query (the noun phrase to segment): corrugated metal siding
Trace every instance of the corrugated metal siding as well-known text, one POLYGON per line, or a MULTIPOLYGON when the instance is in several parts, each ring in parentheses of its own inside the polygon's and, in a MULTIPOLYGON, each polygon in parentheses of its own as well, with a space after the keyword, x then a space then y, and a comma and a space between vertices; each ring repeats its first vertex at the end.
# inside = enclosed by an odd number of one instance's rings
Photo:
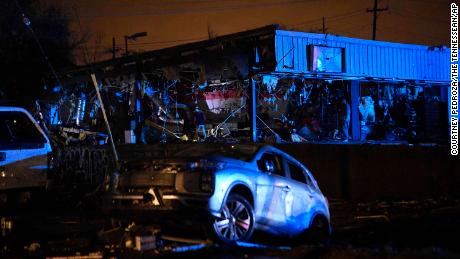
POLYGON ((443 82, 449 82, 450 78, 449 74, 450 68, 450 48, 443 51, 435 50, 429 50, 428 46, 383 42, 351 38, 329 35, 297 32, 277 30, 275 38, 276 56, 277 63, 276 72, 312 73, 308 69, 307 50, 307 46, 312 45, 319 45, 344 48, 345 62, 345 72, 341 74, 346 77, 373 77, 385 79, 414 80, 421 80, 443 82))

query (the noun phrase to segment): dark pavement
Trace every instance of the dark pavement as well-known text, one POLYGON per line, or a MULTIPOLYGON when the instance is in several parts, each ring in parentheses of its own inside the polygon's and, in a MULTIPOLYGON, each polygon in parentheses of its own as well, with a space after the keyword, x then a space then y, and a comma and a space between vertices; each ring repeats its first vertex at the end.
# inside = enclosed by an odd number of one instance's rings
MULTIPOLYGON (((202 243, 207 238, 199 228, 192 228, 186 226, 165 224, 157 235, 157 249, 140 252, 125 247, 127 240, 133 242, 133 232, 127 232, 128 222, 121 225, 103 213, 92 204, 88 204, 88 200, 83 202, 60 195, 58 200, 55 196, 33 202, 25 207, 3 208, 0 212, 2 233, 0 241, 0 257, 12 258, 35 257, 80 256, 80 258, 99 258, 112 256, 116 258, 135 257, 173 257, 246 258, 250 257, 261 258, 380 258, 460 258, 460 248, 457 237, 460 232, 460 200, 450 199, 395 201, 379 201, 364 203, 330 200, 333 230, 329 244, 319 244, 298 238, 290 239, 271 236, 257 232, 249 244, 242 244, 237 247, 225 247, 208 242, 202 243)), ((149 218, 143 220, 143 225, 134 225, 136 230, 148 229, 149 218)))

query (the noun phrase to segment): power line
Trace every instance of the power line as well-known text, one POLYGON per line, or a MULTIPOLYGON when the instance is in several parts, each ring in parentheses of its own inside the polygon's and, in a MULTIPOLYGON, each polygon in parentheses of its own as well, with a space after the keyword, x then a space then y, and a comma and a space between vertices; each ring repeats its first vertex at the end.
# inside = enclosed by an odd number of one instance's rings
MULTIPOLYGON (((176 43, 180 43, 197 41, 206 40, 208 37, 195 37, 191 38, 179 39, 160 41, 154 41, 146 42, 132 43, 129 45, 137 46, 141 46, 164 45, 170 45, 176 43)), ((329 22, 332 21, 337 21, 343 19, 366 14, 361 10, 356 10, 354 11, 345 13, 327 17, 324 18, 329 22)), ((291 24, 289 27, 293 28, 300 25, 309 23, 312 25, 319 24, 322 22, 322 18, 312 20, 308 21, 304 21, 300 23, 293 24, 294 27, 291 24)), ((95 49, 99 48, 99 46, 86 46, 87 49, 95 49)), ((120 43, 114 47, 119 48, 123 47, 120 43)))
POLYGON ((318 1, 320 0, 293 0, 289 1, 279 2, 263 3, 265 4, 257 3, 253 3, 241 5, 233 5, 219 6, 200 8, 193 8, 195 9, 187 8, 182 8, 170 10, 161 10, 145 12, 129 13, 114 13, 108 14, 88 15, 82 16, 80 17, 89 19, 94 18, 108 17, 112 17, 143 16, 155 16, 176 14, 191 13, 219 12, 223 12, 233 10, 255 8, 266 8, 280 6, 296 4, 305 4, 309 2, 318 1))
MULTIPOLYGON (((350 29, 351 30, 355 31, 355 32, 359 31, 363 31, 362 30, 371 26, 371 24, 366 23, 356 28, 350 29)), ((342 28, 340 29, 344 30, 347 28, 342 28)), ((353 25, 356 26, 356 24, 353 25)))
MULTIPOLYGON (((356 28, 351 29, 351 27, 349 30, 345 29, 337 29, 335 28, 330 30, 333 32, 337 31, 338 32, 342 32, 342 33, 351 35, 362 39, 363 35, 356 34, 355 32, 359 32, 371 26, 371 24, 365 23, 365 24, 360 26, 356 28)), ((356 23, 347 23, 352 25, 356 26, 356 23)))
POLYGON ((52 74, 58 84, 58 85, 63 86, 60 79, 57 74, 43 47, 40 41, 32 27, 30 19, 26 16, 25 12, 19 3, 18 0, 15 1, 15 2, 18 9, 21 14, 23 23, 25 27, 29 30, 33 37, 42 55, 52 74))
POLYGON ((449 4, 453 1, 447 0, 407 0, 410 1, 419 3, 432 4, 441 5, 445 4, 449 4), (440 3, 440 2, 444 2, 445 3, 440 3))
MULTIPOLYGON (((324 17, 329 20, 333 20, 343 18, 347 18, 351 16, 357 15, 362 13, 362 10, 356 10, 354 11, 345 13, 332 16, 324 17)), ((313 25, 321 23, 322 18, 315 18, 317 19, 308 20, 293 24, 290 24, 291 27, 296 27, 302 25, 307 25, 305 24, 313 25)))
POLYGON ((181 0, 179 1, 171 1, 159 3, 151 2, 146 3, 132 2, 133 1, 123 3, 121 2, 114 2, 113 5, 124 7, 142 6, 145 7, 156 7, 160 5, 162 7, 167 6, 182 5, 184 4, 189 5, 204 4, 208 3, 225 2, 241 2, 245 0, 197 0, 181 0))
POLYGON ((430 35, 425 33, 422 31, 417 30, 417 32, 412 31, 408 31, 407 29, 412 29, 414 27, 401 27, 396 26, 388 27, 384 25, 383 28, 384 29, 391 30, 392 34, 393 33, 397 31, 400 33, 398 34, 410 34, 414 36, 422 36, 428 38, 432 39, 430 40, 435 40, 439 41, 443 36, 440 35, 438 36, 430 34, 430 35), (406 28, 406 30, 404 29, 405 28, 406 28))
POLYGON ((359 38, 363 36, 361 35, 359 35, 355 33, 349 32, 351 31, 347 31, 335 29, 331 31, 333 31, 342 32, 344 35, 349 34, 351 35, 359 38))
POLYGON ((198 38, 193 38, 181 39, 173 40, 159 41, 155 41, 139 43, 132 43, 129 45, 145 45, 156 44, 173 43, 179 42, 192 41, 204 40, 208 38, 206 37, 200 37, 198 38))
MULTIPOLYGON (((193 37, 195 38, 177 39, 173 40, 157 41, 144 42, 134 43, 130 43, 130 45, 135 46, 157 45, 162 45, 166 44, 184 42, 188 42, 204 40, 209 39, 206 37, 193 37)), ((361 15, 366 14, 361 11, 358 11, 350 12, 334 16, 326 17, 327 21, 335 21, 359 15, 361 15)), ((121 48, 125 45, 120 44, 116 44, 116 48, 121 48)), ((99 47, 97 46, 87 46, 87 48, 93 49, 99 47)), ((295 24, 295 25, 306 24, 309 22, 307 21, 304 22, 295 24)), ((322 17, 311 21, 316 21, 318 20, 322 21, 322 17)), ((311 23, 311 25, 319 24, 322 22, 318 22, 316 23, 311 23)), ((288 26, 292 28, 294 27, 290 26, 288 26)), ((368 26, 367 24, 364 26, 368 26)))
MULTIPOLYGON (((345 13, 333 16, 325 17, 326 21, 331 22, 329 21, 334 21, 352 17, 365 14, 362 10, 356 10, 354 11, 345 13)), ((291 28, 296 28, 300 27, 304 25, 318 25, 322 23, 322 18, 311 19, 313 20, 304 21, 299 23, 291 24, 287 25, 291 28)))
POLYGON ((430 17, 422 16, 417 14, 406 10, 396 11, 393 10, 390 14, 395 14, 401 17, 408 19, 413 19, 429 23, 429 22, 433 22, 445 24, 449 24, 449 22, 447 19, 446 21, 433 18, 434 17, 430 17))
MULTIPOLYGON (((154 41, 138 43, 130 43, 131 46, 136 46, 155 45, 160 45, 176 43, 189 42, 204 40, 209 39, 206 37, 198 37, 194 38, 178 39, 174 40, 158 41, 154 41)), ((117 48, 122 48, 125 46, 122 44, 118 44, 114 46, 117 48)), ((87 46, 87 48, 93 49, 98 48, 98 46, 87 46)))
MULTIPOLYGON (((365 26, 371 26, 371 25, 367 23, 363 23, 363 21, 361 20, 356 20, 354 21, 349 19, 342 21, 341 19, 340 22, 337 18, 337 20, 332 20, 332 24, 335 23, 339 23, 340 26, 344 25, 348 25, 357 26, 365 24, 363 25, 365 26)), ((363 16, 366 13, 362 13, 363 16)))

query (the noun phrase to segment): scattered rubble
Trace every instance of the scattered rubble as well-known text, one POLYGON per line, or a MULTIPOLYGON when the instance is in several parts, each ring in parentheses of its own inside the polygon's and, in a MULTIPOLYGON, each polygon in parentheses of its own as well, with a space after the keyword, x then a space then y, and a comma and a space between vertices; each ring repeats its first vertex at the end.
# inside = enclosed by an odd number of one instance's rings
POLYGON ((129 221, 122 225, 112 223, 111 227, 104 227, 101 219, 70 216, 55 216, 48 220, 44 220, 32 213, 26 217, 4 216, 0 219, 2 230, 7 234, 2 236, 0 256, 63 258, 121 258, 185 256, 212 257, 219 257, 224 254, 230 258, 263 256, 265 258, 278 258, 282 257, 299 258, 309 257, 336 258, 376 257, 381 258, 393 257, 406 258, 459 257, 460 251, 453 236, 460 230, 460 201, 451 199, 439 199, 441 200, 379 201, 364 203, 355 203, 336 199, 330 202, 333 227, 333 232, 330 244, 326 245, 309 244, 304 242, 293 242, 288 239, 277 239, 270 236, 258 235, 250 243, 238 242, 236 247, 230 248, 179 230, 164 229, 163 225, 150 225, 129 221), (33 235, 23 234, 32 229, 33 235), (53 229, 52 235, 46 230, 53 229))

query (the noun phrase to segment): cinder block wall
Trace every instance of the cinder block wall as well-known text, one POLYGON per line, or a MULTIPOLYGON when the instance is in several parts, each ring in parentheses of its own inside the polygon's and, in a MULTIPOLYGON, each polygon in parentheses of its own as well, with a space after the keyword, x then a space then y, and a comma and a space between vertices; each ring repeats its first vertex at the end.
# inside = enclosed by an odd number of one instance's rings
MULTIPOLYGON (((303 162, 312 171, 323 192, 330 198, 335 198, 362 201, 381 199, 413 199, 436 198, 447 196, 460 198, 460 158, 451 156, 448 147, 430 147, 399 145, 363 145, 305 144, 284 144, 276 146, 303 162)), ((90 184, 96 185, 106 172, 114 170, 109 146, 100 146, 98 147, 79 147, 61 150, 60 163, 62 171, 67 171, 68 176, 72 177, 77 173, 90 184), (89 161, 84 154, 89 150, 95 152, 89 161)), ((121 158, 132 160, 154 159, 164 155, 164 145, 121 145, 117 147, 121 158)), ((184 147, 184 144, 169 144, 167 148, 171 151, 178 150, 184 147)), ((186 145, 204 145, 202 144, 185 144, 186 145)))
POLYGON ((339 145, 317 144, 290 144, 288 145, 278 145, 279 148, 294 156, 310 168, 324 193, 331 198, 341 198, 355 200, 398 199, 433 198, 437 197, 450 196, 460 197, 460 158, 451 156, 448 147, 431 147, 396 145, 339 145))

